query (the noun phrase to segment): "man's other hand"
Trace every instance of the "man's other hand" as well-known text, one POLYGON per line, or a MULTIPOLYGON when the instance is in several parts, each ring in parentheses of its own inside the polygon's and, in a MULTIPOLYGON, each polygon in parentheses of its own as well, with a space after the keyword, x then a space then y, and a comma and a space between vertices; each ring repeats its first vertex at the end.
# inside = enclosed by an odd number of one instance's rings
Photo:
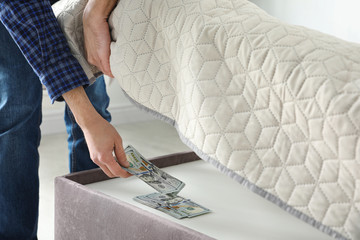
POLYGON ((100 69, 104 74, 109 76, 113 78, 114 77, 111 71, 110 66, 110 45, 111 39, 108 22, 107 21, 110 14, 116 5, 117 1, 115 0, 89 0, 84 10, 83 17, 84 39, 84 43, 86 56, 87 60, 90 64, 94 65, 100 69))

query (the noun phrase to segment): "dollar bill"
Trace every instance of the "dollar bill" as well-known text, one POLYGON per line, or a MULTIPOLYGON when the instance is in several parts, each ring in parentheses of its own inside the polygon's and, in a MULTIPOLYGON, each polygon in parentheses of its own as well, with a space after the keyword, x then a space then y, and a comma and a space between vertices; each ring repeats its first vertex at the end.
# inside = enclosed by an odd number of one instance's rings
POLYGON ((148 163, 139 158, 137 154, 134 150, 136 149, 132 148, 134 147, 128 146, 125 150, 126 157, 128 161, 130 166, 127 168, 121 167, 124 169, 129 172, 129 173, 137 176, 138 175, 149 173, 152 170, 146 166, 148 166, 148 163))
POLYGON ((134 175, 158 191, 159 192, 135 197, 134 200, 147 206, 158 210, 178 219, 195 217, 210 212, 210 210, 190 200, 177 195, 181 189, 186 185, 183 182, 160 169, 152 163, 147 160, 133 147, 130 145, 125 148, 125 153, 130 166, 126 168, 122 166, 121 167, 130 173, 134 175))
POLYGON ((163 205, 163 202, 155 200, 156 199, 147 198, 145 194, 144 196, 138 196, 134 198, 134 200, 147 206, 158 210, 163 212, 178 219, 185 218, 186 216, 186 215, 179 213, 175 210, 173 210, 173 209, 163 205))
POLYGON ((210 209, 204 207, 190 200, 185 200, 187 201, 180 202, 175 205, 173 205, 173 208, 176 208, 177 212, 182 214, 186 214, 188 218, 190 218, 201 215, 211 212, 210 209))
POLYGON ((159 193, 153 193, 149 194, 135 197, 134 200, 148 206, 156 209, 174 217, 179 219, 187 217, 189 218, 201 215, 210 212, 210 210, 188 199, 186 199, 180 196, 163 194, 159 193))
POLYGON ((130 173, 136 176, 159 192, 162 193, 177 193, 186 185, 182 181, 166 173, 147 160, 133 147, 130 145, 125 148, 125 153, 128 161, 130 165, 128 168, 121 167, 130 173))

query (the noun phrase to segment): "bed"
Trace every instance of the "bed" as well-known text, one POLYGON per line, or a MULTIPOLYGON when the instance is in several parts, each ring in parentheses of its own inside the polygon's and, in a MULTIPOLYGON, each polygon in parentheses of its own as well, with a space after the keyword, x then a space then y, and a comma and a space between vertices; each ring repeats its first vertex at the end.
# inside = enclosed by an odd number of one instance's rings
POLYGON ((153 189, 135 177, 110 179, 99 169, 78 172, 55 178, 55 240, 75 239, 80 240, 122 240, 135 239, 158 240, 196 240, 208 240, 212 239, 235 240, 241 239, 252 240, 272 239, 281 240, 300 240, 304 239, 331 240, 331 237, 322 233, 316 229, 283 211, 275 205, 252 193, 205 162, 192 152, 178 152, 174 154, 160 156, 150 159, 153 163, 168 173, 181 179, 186 185, 178 195, 191 199, 211 209, 211 213, 191 219, 176 219, 161 212, 141 204, 133 200, 134 196, 152 193, 153 189))
MULTIPOLYGON (((275 204, 287 212, 325 233, 338 239, 360 239, 360 45, 300 26, 289 25, 271 16, 247 0, 186 0, 182 1, 168 0, 121 0, 109 18, 112 38, 110 62, 112 72, 126 95, 135 105, 174 126, 183 142, 187 145, 202 159, 250 190, 275 204)), ((81 16, 86 0, 62 1, 53 8, 74 55, 78 58, 89 78, 93 80, 101 73, 93 66, 88 64, 83 53, 81 16)))

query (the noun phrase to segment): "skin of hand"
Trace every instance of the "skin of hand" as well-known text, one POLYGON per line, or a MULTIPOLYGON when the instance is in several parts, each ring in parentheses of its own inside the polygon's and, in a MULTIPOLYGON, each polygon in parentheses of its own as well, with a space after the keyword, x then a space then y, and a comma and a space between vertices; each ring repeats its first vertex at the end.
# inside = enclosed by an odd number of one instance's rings
POLYGON ((91 159, 102 169, 107 176, 112 177, 121 177, 125 178, 131 176, 128 172, 121 168, 114 158, 113 153, 114 152, 117 159, 122 166, 129 167, 129 165, 122 144, 122 140, 115 128, 98 114, 88 98, 83 87, 78 87, 63 94, 63 96, 73 113, 77 122, 83 131, 89 150, 91 159))
POLYGON ((104 74, 114 78, 110 68, 110 45, 111 39, 109 27, 107 20, 111 12, 116 5, 117 0, 89 0, 84 10, 83 15, 84 44, 87 61, 91 64, 97 66, 104 74))

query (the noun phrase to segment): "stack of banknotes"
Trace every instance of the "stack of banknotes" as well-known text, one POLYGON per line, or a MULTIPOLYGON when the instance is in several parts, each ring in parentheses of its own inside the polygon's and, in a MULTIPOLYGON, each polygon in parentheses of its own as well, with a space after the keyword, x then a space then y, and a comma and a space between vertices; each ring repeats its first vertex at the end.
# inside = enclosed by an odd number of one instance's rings
POLYGON ((134 200, 145 205, 163 212, 178 219, 181 219, 187 217, 189 218, 197 216, 210 212, 210 210, 190 200, 177 195, 184 187, 185 185, 182 181, 166 173, 147 160, 133 147, 130 145, 125 148, 125 151, 127 159, 130 164, 129 168, 121 167, 130 173, 134 175, 155 189, 157 192, 145 195, 135 197, 134 200))

